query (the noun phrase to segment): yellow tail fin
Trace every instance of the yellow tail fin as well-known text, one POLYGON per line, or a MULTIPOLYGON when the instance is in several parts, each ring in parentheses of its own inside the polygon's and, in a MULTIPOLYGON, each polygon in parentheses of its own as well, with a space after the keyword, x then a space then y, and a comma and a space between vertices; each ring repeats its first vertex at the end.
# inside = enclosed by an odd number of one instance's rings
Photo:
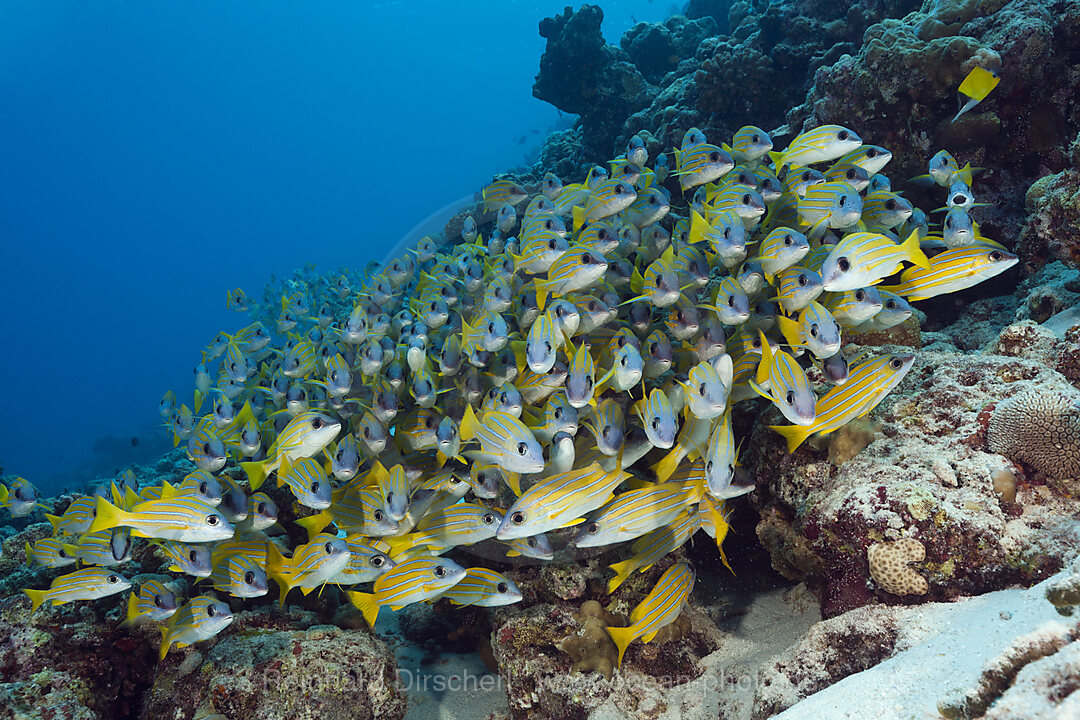
POLYGON ((536 277, 533 282, 536 296, 537 306, 540 311, 543 311, 545 307, 549 292, 548 281, 536 277))
POLYGON ((607 592, 611 594, 629 577, 633 570, 632 564, 634 560, 632 558, 608 566, 617 574, 609 580, 607 592))
POLYGON ((606 627, 606 630, 618 649, 618 659, 617 666, 621 668, 621 663, 625 652, 628 646, 635 638, 633 625, 625 628, 611 627, 606 627))
POLYGON ((254 491, 259 489, 267 477, 267 473, 265 461, 253 462, 241 463, 241 466, 247 475, 251 489, 254 491))
POLYGON ((127 604, 127 610, 126 619, 121 623, 121 627, 131 627, 135 625, 137 621, 141 618, 141 614, 138 609, 138 604, 137 595, 134 591, 130 593, 127 604))
POLYGON ((310 516, 296 519, 294 522, 304 528, 308 533, 309 540, 328 526, 333 520, 332 514, 325 510, 310 516))
POLYGON ((777 314, 776 321, 785 339, 790 347, 795 348, 799 347, 803 344, 800 329, 800 324, 796 321, 784 316, 777 314))
POLYGON ((194 407, 193 412, 196 416, 199 412, 205 396, 201 391, 195 389, 194 394, 194 407))
POLYGON ((803 443, 811 433, 805 426, 798 426, 792 425, 790 426, 768 426, 773 430, 785 437, 787 441, 787 449, 790 454, 803 443))
POLYGON ((283 607, 287 595, 293 585, 291 574, 287 571, 286 560, 281 554, 274 542, 267 542, 267 565, 266 567, 267 575, 277 583, 279 587, 279 607, 283 607))
POLYGON ((49 521, 52 526, 53 530, 54 537, 58 531, 58 525, 61 520, 61 517, 50 514, 45 514, 45 518, 49 521))
POLYGON ((508 486, 516 496, 520 497, 521 493, 520 482, 520 474, 515 472, 503 471, 503 476, 505 481, 508 486))
POLYGON ((919 267, 929 270, 930 266, 929 260, 921 249, 917 230, 913 230, 911 234, 905 242, 901 246, 907 256, 908 260, 919 267))
POLYGON ((377 603, 375 594, 350 591, 345 592, 350 600, 362 613, 369 626, 373 627, 377 619, 380 607, 377 603))
POLYGON ((676 470, 684 457, 685 453, 681 445, 676 444, 663 458, 652 466, 653 471, 661 482, 667 481, 676 470))
POLYGON ((579 232, 585 221, 585 209, 583 206, 572 206, 573 228, 575 233, 579 232))
POLYGON ((471 405, 466 405, 463 417, 459 429, 460 438, 463 442, 471 440, 476 436, 478 421, 471 405))
POLYGON ((33 549, 29 542, 24 542, 25 550, 25 560, 28 567, 32 565, 33 559, 33 549))
POLYGON ((159 650, 159 661, 163 661, 167 654, 172 642, 169 637, 170 632, 170 628, 166 626, 161 628, 162 640, 159 650))
POLYGON ((96 516, 87 532, 97 532, 111 529, 115 527, 123 525, 130 515, 124 511, 108 502, 105 498, 98 496, 96 502, 96 516))
POLYGON ((44 590, 24 589, 23 592, 32 600, 32 613, 36 611, 46 599, 48 591, 44 590))

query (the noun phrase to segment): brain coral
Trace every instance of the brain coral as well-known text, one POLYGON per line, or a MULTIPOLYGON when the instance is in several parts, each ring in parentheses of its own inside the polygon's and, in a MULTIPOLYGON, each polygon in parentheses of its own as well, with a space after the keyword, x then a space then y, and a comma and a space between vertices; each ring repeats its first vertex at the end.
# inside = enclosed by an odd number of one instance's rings
POLYGON ((1027 464, 1059 483, 1063 489, 1074 491, 1080 488, 1080 401, 1057 391, 1031 389, 1000 402, 993 411, 988 428, 988 442, 990 450, 1027 464))
POLYGON ((926 593, 929 588, 927 581, 907 564, 925 559, 925 548, 921 542, 912 538, 904 538, 896 541, 871 545, 867 551, 870 574, 877 584, 884 590, 895 595, 921 595, 926 593))

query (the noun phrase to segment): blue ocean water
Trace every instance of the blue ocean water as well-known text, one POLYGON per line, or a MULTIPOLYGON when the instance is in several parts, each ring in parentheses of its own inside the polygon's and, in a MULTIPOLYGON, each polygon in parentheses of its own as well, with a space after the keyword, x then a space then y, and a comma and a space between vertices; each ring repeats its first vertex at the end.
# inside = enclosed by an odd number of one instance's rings
MULTIPOLYGON (((339 2, 48 3, 26 0, 5 3, 5 22, 0 25, 0 233, 5 251, 0 270, 0 297, 4 319, 0 374, 5 380, 0 412, 0 467, 32 479, 45 493, 138 460, 151 460, 167 445, 156 411, 157 400, 170 387, 189 403, 197 352, 218 330, 239 328, 242 319, 225 310, 225 290, 238 286, 258 297, 268 279, 312 262, 326 269, 376 260, 429 213, 480 188, 492 174, 527 161, 549 129, 571 120, 530 95, 543 44, 536 27, 541 18, 561 11, 566 2, 339 2)), ((636 21, 660 21, 678 9, 666 3, 635 0, 606 3, 604 33, 612 43, 636 21)))

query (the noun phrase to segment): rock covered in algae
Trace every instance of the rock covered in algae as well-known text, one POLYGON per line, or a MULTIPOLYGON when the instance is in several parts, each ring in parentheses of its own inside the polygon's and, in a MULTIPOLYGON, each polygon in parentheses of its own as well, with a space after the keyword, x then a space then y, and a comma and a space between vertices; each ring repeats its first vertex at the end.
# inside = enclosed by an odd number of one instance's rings
MULTIPOLYGON (((1079 500, 1029 478, 1000 455, 986 451, 987 405, 1032 388, 1071 390, 1064 377, 1040 363, 1015 358, 922 351, 907 378, 869 417, 882 424, 882 437, 838 468, 808 443, 789 456, 781 439, 765 427, 757 427, 743 461, 756 479, 757 491, 750 496, 762 514, 756 534, 771 555, 773 567, 789 578, 807 581, 820 595, 826 617, 872 602, 875 596, 866 551, 873 544, 910 537, 924 545, 927 559, 918 565, 932 599, 943 599, 1041 580, 1062 567, 1080 548, 1079 500), (1006 465, 1018 476, 1015 502, 1004 502, 995 490, 991 472, 1006 465)), ((878 599, 888 602, 916 602, 896 596, 879 592, 878 599)))
POLYGON ((242 616, 238 627, 213 644, 201 643, 176 654, 170 654, 158 669, 142 710, 142 718, 184 717, 220 713, 232 720, 296 720, 342 718, 391 720, 405 717, 405 692, 396 685, 396 663, 392 653, 378 636, 366 631, 347 631, 334 626, 316 625, 300 630, 245 628, 242 616))

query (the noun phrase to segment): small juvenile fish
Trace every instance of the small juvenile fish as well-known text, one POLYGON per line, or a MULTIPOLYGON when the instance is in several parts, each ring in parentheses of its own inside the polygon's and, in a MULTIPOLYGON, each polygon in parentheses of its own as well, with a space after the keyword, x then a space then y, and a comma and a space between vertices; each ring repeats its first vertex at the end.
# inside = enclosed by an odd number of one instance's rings
POLYGON ((118 593, 131 587, 131 582, 118 573, 100 568, 91 567, 57 577, 53 580, 48 590, 24 589, 23 592, 32 600, 32 612, 36 611, 44 602, 51 601, 54 606, 77 600, 94 600, 118 593))
POLYGON ((671 567, 664 573, 644 600, 635 607, 631 613, 629 626, 622 628, 609 626, 605 628, 618 650, 617 666, 621 668, 621 662, 628 645, 635 639, 640 638, 647 643, 651 641, 659 630, 677 619, 688 599, 694 585, 695 571, 686 563, 681 563, 671 567))
POLYGON ((163 660, 173 645, 180 648, 214 637, 232 622, 233 616, 227 604, 209 596, 198 596, 190 600, 166 620, 166 625, 162 629, 162 640, 159 651, 159 660, 163 660))

